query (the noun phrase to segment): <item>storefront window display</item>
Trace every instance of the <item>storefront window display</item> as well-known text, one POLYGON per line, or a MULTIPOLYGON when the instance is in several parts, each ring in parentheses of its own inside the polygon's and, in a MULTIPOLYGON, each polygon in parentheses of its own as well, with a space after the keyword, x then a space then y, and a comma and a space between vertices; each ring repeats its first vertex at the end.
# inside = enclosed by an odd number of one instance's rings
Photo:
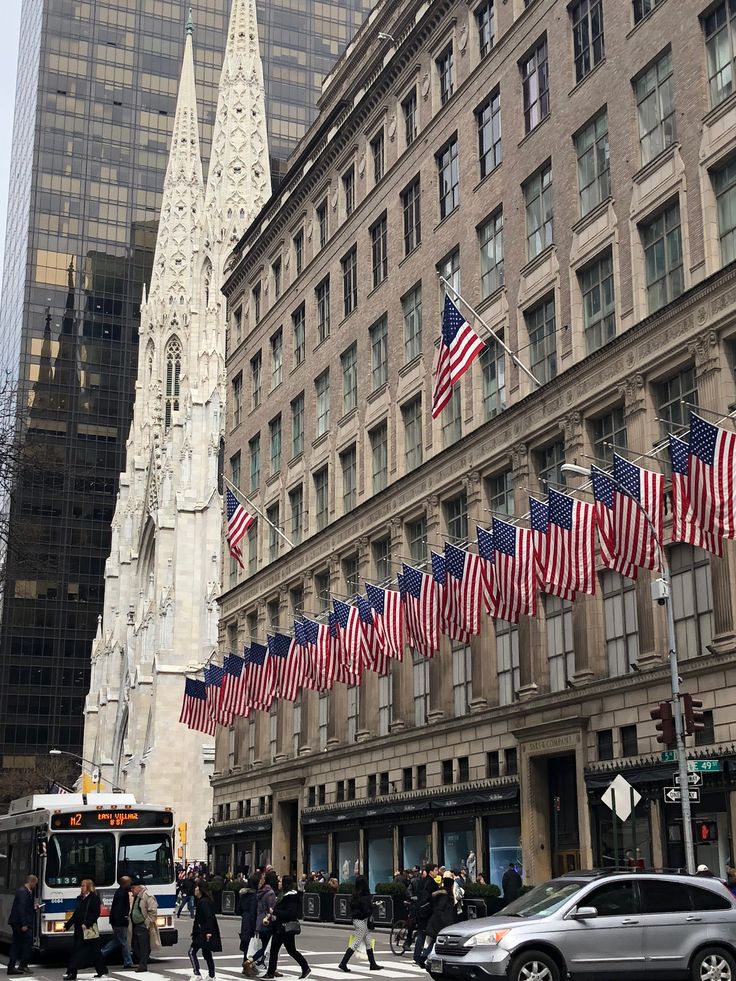
POLYGON ((431 825, 427 824, 406 826, 402 835, 402 863, 404 869, 410 869, 417 865, 420 869, 430 861, 432 849, 431 825))
POLYGON ((357 831, 340 833, 337 837, 336 845, 338 869, 337 867, 339 882, 354 882, 356 877, 361 871, 359 837, 357 831))
POLYGON ((390 882, 393 878, 393 840, 391 831, 385 827, 368 831, 368 866, 367 870, 370 890, 374 891, 378 882, 390 882))
POLYGON ((475 822, 472 816, 461 820, 444 822, 442 826, 442 863, 448 868, 459 868, 467 866, 467 859, 469 854, 476 851, 475 838, 475 822))
POLYGON ((512 862, 519 873, 523 878, 523 859, 520 835, 520 828, 518 824, 508 826, 492 827, 488 828, 488 868, 489 882, 501 888, 503 875, 512 862))
POLYGON ((307 873, 320 871, 329 872, 328 863, 328 844, 326 839, 307 839, 305 843, 305 847, 306 869, 307 873))
POLYGON ((591 809, 593 820, 593 834, 596 867, 605 868, 639 868, 643 869, 652 867, 651 834, 649 808, 650 802, 643 798, 637 804, 628 820, 623 822, 617 818, 616 833, 614 838, 613 815, 609 808, 602 803, 595 804, 591 809))

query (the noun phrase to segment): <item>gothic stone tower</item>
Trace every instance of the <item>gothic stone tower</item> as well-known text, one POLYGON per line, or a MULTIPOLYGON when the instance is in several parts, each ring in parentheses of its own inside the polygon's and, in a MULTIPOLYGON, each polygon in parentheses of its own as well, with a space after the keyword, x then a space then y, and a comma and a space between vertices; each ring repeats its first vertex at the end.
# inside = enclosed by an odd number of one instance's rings
POLYGON ((226 311, 221 291, 227 257, 271 192, 262 67, 259 50, 255 0, 233 0, 220 86, 208 181, 205 188, 200 155, 191 17, 187 25, 184 59, 150 290, 143 299, 136 400, 112 531, 112 546, 106 569, 105 605, 92 651, 91 686, 85 709, 84 758, 98 764, 103 781, 135 793, 138 799, 173 806, 178 820, 189 824, 188 858, 205 858, 204 833, 210 810, 209 776, 214 754, 213 740, 177 725, 186 673, 198 671, 216 647, 221 561, 222 504, 217 485, 219 447, 224 425, 224 367, 226 311))

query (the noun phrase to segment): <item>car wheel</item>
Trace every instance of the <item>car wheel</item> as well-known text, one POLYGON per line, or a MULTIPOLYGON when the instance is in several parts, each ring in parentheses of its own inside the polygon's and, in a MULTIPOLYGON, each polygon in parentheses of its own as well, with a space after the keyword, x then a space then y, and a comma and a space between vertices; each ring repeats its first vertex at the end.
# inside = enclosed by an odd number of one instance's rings
POLYGON ((736 962, 732 954, 724 948, 715 946, 705 948, 697 953, 692 963, 691 974, 693 981, 736 981, 736 962))
POLYGON ((537 950, 525 950, 516 956, 511 963, 508 976, 510 981, 560 981, 560 970, 556 963, 547 953, 537 950))

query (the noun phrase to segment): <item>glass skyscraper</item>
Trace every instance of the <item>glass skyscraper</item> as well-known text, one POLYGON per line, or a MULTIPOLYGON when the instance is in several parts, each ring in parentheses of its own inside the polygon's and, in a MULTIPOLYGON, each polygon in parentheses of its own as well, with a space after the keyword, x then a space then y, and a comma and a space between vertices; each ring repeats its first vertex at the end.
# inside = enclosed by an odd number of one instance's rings
MULTIPOLYGON (((2 306, 0 310, 0 363, 17 399, 18 438, 28 447, 10 499, 10 536, 5 550, 0 639, 0 761, 3 771, 27 767, 51 746, 79 753, 82 743, 83 703, 89 684, 89 655, 102 603, 105 562, 110 548, 110 525, 133 405, 140 305, 143 286, 149 279, 183 50, 184 28, 189 0, 24 0, 21 34, 2 306)), ((315 115, 321 81, 372 6, 372 0, 299 0, 257 0, 273 174, 283 173, 285 160, 315 115)), ((193 10, 202 149, 206 169, 231 0, 196 0, 193 10)))

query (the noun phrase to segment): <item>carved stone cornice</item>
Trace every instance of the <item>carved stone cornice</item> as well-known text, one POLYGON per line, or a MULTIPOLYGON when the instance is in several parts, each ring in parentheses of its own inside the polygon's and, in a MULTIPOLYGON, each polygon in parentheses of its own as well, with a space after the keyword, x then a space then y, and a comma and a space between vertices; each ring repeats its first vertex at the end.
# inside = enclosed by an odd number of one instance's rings
POLYGON ((688 351, 694 360, 696 378, 700 380, 714 372, 720 371, 720 364, 718 354, 718 337, 715 331, 709 330, 704 332, 694 340, 688 344, 688 351))
POLYGON ((623 383, 618 387, 618 393, 624 404, 624 414, 627 421, 632 419, 640 413, 646 411, 645 384, 644 377, 639 373, 634 373, 625 379, 623 383))

